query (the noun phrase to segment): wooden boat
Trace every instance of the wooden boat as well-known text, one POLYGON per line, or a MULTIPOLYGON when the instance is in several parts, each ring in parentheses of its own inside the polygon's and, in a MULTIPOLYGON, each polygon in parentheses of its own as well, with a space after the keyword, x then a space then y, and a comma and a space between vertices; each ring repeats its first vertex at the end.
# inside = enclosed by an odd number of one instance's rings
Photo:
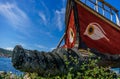
POLYGON ((110 59, 115 59, 113 60, 120 58, 120 22, 119 17, 118 10, 112 6, 108 3, 103 0, 68 0, 67 2, 66 13, 65 20, 66 26, 66 30, 64 36, 65 41, 65 45, 62 47, 71 48, 75 48, 75 47, 79 49, 85 49, 89 48, 92 52, 98 55, 100 55, 107 56, 109 60, 110 59))

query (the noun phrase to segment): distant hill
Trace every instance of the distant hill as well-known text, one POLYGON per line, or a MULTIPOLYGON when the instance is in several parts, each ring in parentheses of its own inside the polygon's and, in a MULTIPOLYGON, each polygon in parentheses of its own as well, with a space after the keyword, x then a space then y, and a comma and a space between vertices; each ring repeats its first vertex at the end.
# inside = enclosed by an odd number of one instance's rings
POLYGON ((0 57, 11 57, 12 55, 12 51, 1 48, 0 49, 0 57))

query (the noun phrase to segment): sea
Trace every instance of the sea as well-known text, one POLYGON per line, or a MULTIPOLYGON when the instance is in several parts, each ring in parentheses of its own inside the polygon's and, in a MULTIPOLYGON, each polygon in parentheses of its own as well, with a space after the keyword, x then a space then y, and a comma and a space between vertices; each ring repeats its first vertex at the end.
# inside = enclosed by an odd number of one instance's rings
MULTIPOLYGON (((3 71, 12 73, 18 75, 22 75, 24 73, 20 71, 15 69, 12 65, 11 58, 0 57, 0 71, 3 71)), ((111 71, 113 71, 117 73, 118 74, 120 74, 120 68, 112 68, 111 71)))
POLYGON ((1 57, 0 58, 0 71, 3 71, 12 73, 18 75, 22 75, 24 73, 20 71, 15 69, 12 65, 11 58, 1 57))

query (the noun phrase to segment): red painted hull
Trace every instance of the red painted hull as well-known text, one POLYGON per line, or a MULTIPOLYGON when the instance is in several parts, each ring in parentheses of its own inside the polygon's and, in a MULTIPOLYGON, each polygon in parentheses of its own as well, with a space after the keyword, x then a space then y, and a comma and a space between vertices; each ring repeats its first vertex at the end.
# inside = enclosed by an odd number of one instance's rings
MULTIPOLYGON (((78 16, 79 20, 80 34, 80 39, 82 39, 82 41, 88 48, 97 50, 98 51, 105 54, 109 54, 113 55, 120 54, 120 28, 115 24, 105 18, 97 13, 98 12, 95 12, 88 7, 85 6, 79 3, 77 3, 78 16)), ((65 45, 67 48, 71 48, 75 46, 76 35, 75 26, 73 10, 71 8, 70 17, 68 23, 66 34, 65 45), (73 34, 69 33, 72 31, 68 30, 71 28, 72 30, 73 28, 72 32, 75 34, 73 34), (71 36, 73 37, 70 37, 70 34, 71 34, 71 36)))
POLYGON ((76 31, 74 19, 74 14, 72 9, 71 12, 68 26, 67 27, 66 35, 65 44, 67 47, 67 48, 71 48, 74 47, 76 38, 76 31), (73 37, 73 41, 71 40, 70 42, 70 36, 71 38, 70 32, 72 32, 74 33, 73 37), (72 31, 71 30, 72 28, 72 31))

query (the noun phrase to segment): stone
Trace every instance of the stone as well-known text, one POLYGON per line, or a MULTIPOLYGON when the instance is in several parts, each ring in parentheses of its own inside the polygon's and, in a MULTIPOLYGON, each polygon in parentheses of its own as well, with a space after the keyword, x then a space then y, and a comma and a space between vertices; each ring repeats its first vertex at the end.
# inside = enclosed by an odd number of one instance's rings
POLYGON ((59 75, 66 74, 68 72, 69 68, 74 67, 75 70, 77 70, 77 69, 82 63, 83 62, 85 61, 80 54, 80 53, 75 52, 75 51, 70 49, 66 50, 65 48, 60 48, 56 49, 51 52, 45 53, 47 52, 40 52, 36 50, 28 50, 23 48, 22 46, 18 45, 14 48, 12 56, 12 63, 15 68, 21 71, 26 72, 35 72, 42 76, 45 76, 49 74, 52 75, 59 75), (76 58, 79 62, 77 64, 71 59, 76 58), (66 67, 66 62, 67 62, 71 63, 67 66, 66 67))
POLYGON ((2 71, 0 71, 0 75, 6 75, 7 73, 8 72, 2 71))

